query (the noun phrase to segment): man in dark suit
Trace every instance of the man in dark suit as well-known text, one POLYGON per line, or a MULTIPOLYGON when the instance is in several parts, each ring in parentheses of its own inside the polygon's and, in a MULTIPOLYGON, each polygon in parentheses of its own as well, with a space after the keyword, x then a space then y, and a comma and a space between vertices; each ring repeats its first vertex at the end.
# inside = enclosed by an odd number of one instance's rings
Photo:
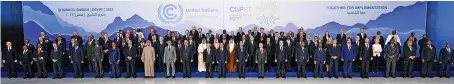
POLYGON ((305 41, 306 40, 306 36, 307 36, 305 32, 304 33, 304 28, 302 27, 300 27, 299 33, 297 35, 297 39, 298 41, 302 40, 305 41), (301 37, 302 37, 302 38, 301 39, 301 37))
POLYGON ((91 63, 94 61, 91 61, 93 53, 94 45, 95 45, 94 42, 94 37, 95 36, 91 35, 88 37, 88 41, 85 43, 84 48, 84 54, 87 59, 87 60, 89 71, 94 71, 93 66, 94 66, 93 64, 95 63, 91 63))
POLYGON ((27 45, 24 45, 22 50, 24 51, 21 52, 20 61, 19 63, 23 66, 25 77, 24 75, 24 79, 28 78, 32 78, 33 76, 32 72, 31 71, 31 65, 33 64, 33 60, 31 59, 35 58, 33 56, 33 52, 30 50, 29 50, 27 45))
MULTIPOLYGON (((81 36, 78 35, 78 32, 73 32, 73 36, 71 36, 71 39, 76 39, 76 41, 78 41, 79 46, 82 45, 83 40, 81 36)), ((44 46, 43 45, 43 47, 44 47, 44 46)))
POLYGON ((403 78, 410 77, 408 78, 413 78, 412 74, 413 70, 413 66, 416 55, 416 50, 417 50, 413 43, 413 41, 407 41, 403 48, 404 54, 404 65, 403 78))
POLYGON ((12 47, 12 45, 11 41, 8 41, 6 42, 7 48, 4 48, 3 51, 2 56, 2 60, 7 69, 8 73, 8 78, 15 78, 17 77, 15 64, 18 62, 18 57, 16 56, 18 56, 16 51, 15 48, 12 47))
MULTIPOLYGON (((211 43, 210 44, 214 43, 214 35, 210 33, 206 33, 206 39, 207 43, 211 43)), ((211 30, 208 31, 211 32, 211 30)))
POLYGON ((50 54, 51 60, 52 58, 53 65, 54 77, 51 79, 57 79, 57 78, 59 79, 63 77, 63 71, 62 62, 63 52, 65 51, 60 51, 60 49, 58 49, 58 47, 57 43, 53 43, 53 49, 50 54))
POLYGON ((252 56, 255 56, 257 47, 258 46, 257 44, 259 43, 255 42, 254 38, 255 39, 252 35, 247 35, 249 36, 249 40, 247 40, 246 47, 247 45, 248 55, 247 57, 250 58, 247 60, 250 60, 248 66, 248 71, 255 72, 256 70, 255 65, 254 61, 255 63, 255 58, 252 56))
POLYGON ((367 38, 365 38, 364 41, 364 43, 359 45, 361 46, 360 48, 360 52, 361 68, 361 77, 364 78, 369 78, 368 76, 369 68, 370 60, 372 56, 372 47, 369 43, 369 39, 367 38))
POLYGON ((207 43, 207 48, 205 49, 203 53, 204 59, 203 59, 205 63, 206 67, 207 74, 205 78, 213 78, 213 68, 214 60, 215 52, 212 48, 211 50, 211 44, 207 43))
POLYGON ((94 63, 94 66, 96 74, 96 77, 94 78, 102 78, 104 76, 103 73, 103 67, 102 65, 104 53, 102 49, 101 45, 99 45, 99 41, 97 40, 95 40, 95 45, 93 53, 93 57, 91 61, 95 62, 94 63))
POLYGON ((279 44, 278 49, 280 49, 276 51, 275 54, 276 58, 275 56, 275 61, 277 64, 277 74, 276 78, 282 77, 283 78, 287 77, 285 76, 286 68, 285 68, 286 66, 285 65, 287 61, 287 53, 285 48, 284 47, 284 42, 283 40, 279 40, 279 44))
POLYGON ((245 78, 245 66, 248 59, 247 55, 248 53, 246 47, 244 45, 244 41, 240 41, 239 46, 236 52, 237 60, 236 60, 238 64, 239 79, 240 78, 245 78))
POLYGON ((132 40, 128 40, 128 44, 124 51, 124 53, 123 53, 126 58, 125 59, 127 73, 126 78, 132 77, 131 76, 131 74, 133 78, 136 78, 135 65, 136 60, 137 56, 137 52, 136 48, 137 49, 135 45, 132 42, 132 40))
POLYGON ((35 60, 37 64, 36 66, 37 66, 39 78, 47 78, 48 73, 46 65, 48 54, 47 54, 46 50, 43 49, 42 44, 38 44, 37 51, 35 51, 35 56, 34 60, 35 60))
POLYGON ((329 62, 330 60, 329 65, 329 69, 330 67, 329 74, 330 79, 333 75, 336 78, 338 78, 337 74, 339 69, 339 58, 341 54, 341 46, 336 42, 339 40, 332 40, 332 45, 328 47, 328 48, 327 52, 328 50, 329 62))
POLYGON ((450 78, 450 70, 452 62, 452 58, 454 55, 453 53, 454 51, 450 46, 450 43, 446 43, 446 47, 440 50, 439 59, 441 66, 441 68, 439 72, 439 76, 440 78, 443 77, 450 78))
MULTIPOLYGON (((106 33, 105 33, 101 35, 103 36, 98 39, 99 41, 99 45, 103 48, 101 49, 105 50, 111 49, 112 46, 111 45, 112 42, 117 42, 115 41, 111 41, 106 33)), ((104 60, 110 60, 108 58, 108 54, 104 54, 103 59, 104 60)), ((108 64, 108 61, 104 61, 103 65, 104 64, 108 64)), ((117 43, 115 43, 119 45, 115 45, 117 46, 121 46, 121 44, 117 43)))
POLYGON ((183 65, 183 69, 184 77, 182 78, 191 78, 191 65, 193 61, 193 54, 194 52, 192 47, 194 46, 190 46, 188 40, 184 40, 184 46, 180 52, 181 53, 180 56, 180 61, 183 65))
POLYGON ((66 48, 66 40, 61 36, 57 37, 57 40, 54 42, 57 44, 58 48, 59 51, 62 52, 62 56, 65 56, 66 48))
POLYGON ((112 48, 105 50, 103 51, 106 52, 107 52, 109 60, 110 67, 111 69, 111 74, 112 72, 111 78, 119 78, 120 76, 119 64, 120 60, 120 49, 116 47, 116 42, 112 42, 112 44, 111 42, 112 48))
MULTIPOLYGON (((361 28, 360 31, 361 32, 356 35, 360 37, 360 43, 364 43, 364 39, 367 38, 367 34, 365 33, 364 32, 364 28, 361 28)), ((357 37, 356 39, 358 39, 357 37)))
POLYGON ((323 71, 324 67, 322 66, 327 62, 325 61, 326 57, 325 59, 326 55, 326 50, 327 49, 323 48, 323 44, 321 43, 320 43, 317 45, 318 47, 315 52, 314 59, 315 70, 314 71, 314 78, 320 77, 318 78, 323 78, 323 71))
POLYGON ((157 52, 157 64, 159 67, 158 71, 163 72, 164 72, 166 68, 165 69, 166 65, 165 67, 163 60, 164 62, 164 50, 166 49, 164 49, 166 45, 165 41, 164 43, 164 39, 163 37, 159 37, 159 39, 158 43, 155 43, 157 47, 155 48, 157 52))
POLYGON ((346 43, 346 35, 344 34, 344 30, 342 29, 340 29, 340 33, 338 35, 337 33, 336 39, 338 44, 342 44, 346 43))
POLYGON ((307 49, 304 42, 300 42, 299 47, 301 48, 296 48, 295 52, 296 56, 295 54, 296 58, 295 60, 297 63, 297 76, 299 79, 302 75, 305 79, 307 77, 306 74, 306 64, 309 60, 309 56, 308 47, 307 49))
POLYGON ((395 74, 396 62, 399 57, 399 45, 395 43, 397 43, 394 38, 392 38, 389 44, 385 47, 384 51, 386 58, 386 65, 385 78, 388 78, 389 76, 389 71, 391 70, 392 77, 395 78, 395 74))
POLYGON ((167 41, 172 39, 172 32, 169 30, 167 30, 167 33, 164 38, 164 41, 167 41))
MULTIPOLYGON (((120 46, 124 43, 122 42, 124 38, 119 32, 117 32, 115 37, 113 41, 115 41, 117 45, 115 46, 120 46)), ((111 43, 107 44, 110 45, 110 44, 111 43)), ((100 38, 100 40, 101 40, 101 39, 100 38)))
POLYGON ((80 64, 84 63, 83 58, 84 58, 83 49, 78 45, 80 44, 75 44, 74 43, 75 47, 73 47, 70 51, 69 57, 71 60, 72 65, 74 70, 75 78, 83 78, 83 72, 81 68, 83 67, 81 67, 82 65, 80 64))
POLYGON ((255 56, 254 56, 256 60, 255 63, 257 63, 259 71, 259 75, 258 78, 264 78, 265 66, 264 68, 265 64, 266 62, 267 64, 267 58, 268 54, 267 56, 268 52, 267 54, 266 49, 263 48, 263 43, 259 43, 259 47, 256 51, 256 52, 255 56))
POLYGON ((432 45, 432 41, 431 40, 427 40, 427 44, 423 50, 422 51, 422 60, 423 64, 422 68, 423 66, 421 77, 425 78, 426 77, 433 78, 432 73, 432 66, 433 62, 436 62, 435 55, 436 57, 436 48, 432 45))
POLYGON ((197 32, 197 35, 195 41, 196 39, 197 44, 202 43, 202 39, 207 38, 204 36, 206 35, 202 33, 202 28, 199 28, 197 32))
MULTIPOLYGON (((268 56, 267 57, 267 61, 268 61, 272 62, 274 59, 273 52, 274 54, 274 46, 272 42, 271 43, 271 38, 269 37, 266 38, 266 43, 262 44, 266 47, 264 47, 268 56)), ((271 63, 266 63, 265 69, 268 73, 270 71, 272 66, 271 63)))
POLYGON ((351 38, 347 38, 347 42, 344 44, 343 45, 341 55, 341 61, 344 61, 343 68, 344 78, 352 78, 351 75, 353 69, 352 68, 352 62, 356 61, 355 60, 357 51, 356 50, 356 46, 352 43, 352 39, 351 38))
MULTIPOLYGON (((294 42, 293 32, 290 31, 288 34, 286 39, 285 42, 284 42, 287 49, 286 52, 287 50, 287 57, 288 59, 292 59, 294 56, 294 52, 295 44, 294 46, 295 40, 294 42)), ((287 62, 286 66, 286 70, 289 71, 291 70, 292 60, 289 60, 289 62, 287 62)))
MULTIPOLYGON (((216 57, 214 58, 217 58, 216 63, 218 64, 219 74, 219 78, 226 78, 226 67, 227 67, 226 65, 228 57, 228 55, 227 50, 222 47, 218 47, 220 48, 216 51, 216 57)), ((219 46, 223 46, 225 44, 220 43, 219 46)))
POLYGON ((28 50, 32 51, 33 52, 35 48, 36 47, 32 44, 31 44, 29 39, 26 39, 24 45, 26 45, 28 50))

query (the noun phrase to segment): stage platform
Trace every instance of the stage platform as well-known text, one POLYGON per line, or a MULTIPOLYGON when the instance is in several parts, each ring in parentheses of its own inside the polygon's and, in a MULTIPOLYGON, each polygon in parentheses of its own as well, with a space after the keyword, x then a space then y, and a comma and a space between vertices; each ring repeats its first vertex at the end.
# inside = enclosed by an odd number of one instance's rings
MULTIPOLYGON (((203 78, 206 76, 206 72, 192 72, 192 77, 195 78, 203 78)), ((369 72, 369 77, 384 77, 384 72, 379 72, 375 73, 369 72)), ((258 75, 258 73, 256 72, 249 72, 245 73, 245 75, 250 78, 256 78, 258 75)), ((95 72, 85 72, 84 75, 85 78, 93 78, 96 76, 95 72)), ((264 76, 268 78, 272 78, 276 77, 276 72, 266 72, 264 76)), ((239 75, 239 73, 228 73, 225 75, 229 78, 237 78, 239 75)), ((164 78, 166 76, 166 72, 156 72, 156 77, 160 77, 164 78)), ((296 72, 287 72, 286 74, 287 78, 291 77, 295 77, 296 79, 296 72)), ((70 72, 66 72, 65 75, 66 78, 72 78, 74 77, 74 73, 70 72)), ((110 72, 105 72, 104 74, 104 78, 110 78, 111 74, 110 72)), ((175 76, 179 78, 181 78, 183 77, 183 73, 181 72, 177 72, 175 76)), ((144 77, 144 73, 142 72, 138 72, 137 75, 138 78, 142 78, 144 77)), ((354 77, 360 77, 360 73, 359 72, 355 72, 351 74, 354 77)), ((7 78, 7 73, 5 72, 1 72, 2 78, 7 78)), ((414 77, 418 77, 420 76, 420 72, 414 72, 413 75, 414 77)), ((54 76, 53 72, 49 72, 48 76, 50 76, 47 78, 51 78, 54 76)), ((313 73, 311 72, 307 72, 307 76, 309 77, 313 77, 313 73)), ((23 72, 19 72, 18 75, 18 77, 23 77, 24 75, 24 73, 23 72)), ((436 71, 432 72, 433 76, 436 77, 438 76, 438 72, 434 72, 436 71)), ((125 77, 126 76, 126 72, 122 72, 121 75, 121 77, 125 77)), ((397 77, 401 77, 401 73, 397 71, 396 75, 397 77)), ((218 74, 219 73, 213 73, 214 77, 217 78, 218 74)), ((337 76, 342 77, 342 72, 339 72, 337 76)), ((328 75, 325 71, 324 76, 327 78, 328 75)), ((38 74, 36 73, 34 73, 34 77, 36 78, 38 74)), ((450 71, 452 72, 450 73, 454 73, 454 71, 450 71)), ((453 74, 450 75, 453 76, 454 76, 453 74)))
POLYGON ((345 79, 341 78, 337 79, 331 78, 333 79, 326 78, 322 79, 318 78, 306 78, 308 79, 300 78, 288 78, 284 79, 268 78, 261 79, 257 78, 247 78, 243 79, 235 78, 227 78, 223 79, 215 78, 208 79, 204 78, 185 78, 187 79, 181 78, 170 79, 160 78, 151 79, 139 78, 120 78, 116 79, 106 78, 98 79, 94 78, 90 78, 76 79, 72 78, 54 79, 29 79, 25 80, 21 78, 12 78, 14 79, 2 78, 1 80, 1 84, 453 84, 454 82, 453 78, 421 78, 417 77, 412 79, 396 78, 394 79, 390 78, 376 77, 372 77, 374 78, 366 79, 355 78, 351 79, 345 79))

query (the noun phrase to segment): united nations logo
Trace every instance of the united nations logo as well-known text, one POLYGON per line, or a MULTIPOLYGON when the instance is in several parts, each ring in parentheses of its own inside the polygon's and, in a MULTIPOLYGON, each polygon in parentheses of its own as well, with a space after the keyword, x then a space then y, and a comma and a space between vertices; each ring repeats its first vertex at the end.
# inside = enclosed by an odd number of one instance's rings
POLYGON ((178 4, 178 6, 177 6, 173 4, 161 4, 158 9, 158 16, 160 20, 166 24, 171 24, 169 23, 173 24, 179 22, 182 18, 183 14, 183 10, 182 6, 178 4))

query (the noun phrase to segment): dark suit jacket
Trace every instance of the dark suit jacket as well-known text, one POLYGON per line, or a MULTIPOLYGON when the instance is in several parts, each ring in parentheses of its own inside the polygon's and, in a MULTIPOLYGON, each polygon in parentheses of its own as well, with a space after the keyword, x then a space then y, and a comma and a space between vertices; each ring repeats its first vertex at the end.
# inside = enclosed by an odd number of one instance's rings
POLYGON ((442 48, 440 51, 439 61, 443 62, 444 63, 452 63, 452 61, 453 63, 452 58, 454 55, 454 53, 453 55, 454 51, 451 47, 450 50, 450 52, 448 52, 447 48, 442 48))
POLYGON ((220 50, 221 49, 216 49, 216 55, 215 55, 217 59, 216 58, 217 63, 225 63, 223 62, 227 61, 229 55, 228 54, 226 49, 220 50))
POLYGON ((332 45, 330 45, 328 49, 328 53, 329 51, 328 56, 337 56, 339 58, 341 54, 341 45, 336 45, 336 47, 335 47, 332 45))
POLYGON ((167 44, 163 42, 162 44, 160 43, 159 42, 159 41, 156 43, 157 47, 155 47, 155 51, 156 50, 158 55, 156 56, 159 57, 163 58, 164 57, 164 53, 165 49, 164 49, 166 45, 167 44))
POLYGON ((247 52, 248 54, 247 49, 247 48, 243 46, 243 49, 242 49, 239 47, 238 46, 236 53, 238 54, 236 55, 237 57, 238 62, 243 63, 248 59, 247 52))
MULTIPOLYGON (((247 42, 248 56, 250 57, 255 56, 256 52, 257 47, 258 49, 258 44, 259 43, 255 42, 252 44, 250 40, 246 40, 249 42, 247 42)), ((250 60, 253 61, 255 60, 250 60)))
POLYGON ((128 61, 127 57, 129 56, 133 57, 131 58, 133 59, 137 58, 137 49, 135 45, 131 45, 131 47, 128 46, 130 45, 126 45, 126 46, 123 51, 123 53, 126 61, 127 59, 128 61))
POLYGON ((96 45, 93 50, 94 54, 93 53, 94 57, 92 57, 96 60, 94 61, 99 61, 103 60, 104 52, 102 48, 103 47, 99 45, 99 46, 96 47, 96 45))
POLYGON ((368 44, 367 43, 368 47, 369 48, 366 48, 366 44, 364 43, 362 43, 360 49, 360 55, 363 61, 364 60, 369 60, 370 58, 371 56, 372 58, 372 45, 368 44))
POLYGON ((117 47, 122 45, 123 42, 121 41, 125 38, 121 37, 118 37, 116 36, 113 41, 117 42, 116 43, 116 45, 117 47))
POLYGON ((360 37, 360 43, 364 43, 364 38, 367 38, 367 34, 365 32, 363 37, 361 34, 362 33, 359 33, 356 35, 360 37))
POLYGON ((79 62, 83 61, 84 56, 83 52, 83 48, 79 46, 78 49, 77 48, 76 50, 74 46, 70 51, 70 55, 68 56, 71 56, 72 61, 71 59, 71 61, 75 62, 79 62))
POLYGON ((192 46, 187 45, 189 46, 185 48, 185 47, 183 44, 181 47, 181 52, 180 50, 181 55, 180 56, 180 60, 183 61, 189 62, 189 61, 193 60, 193 57, 194 51, 192 47, 192 46))
POLYGON ((33 51, 28 50, 28 51, 24 53, 24 51, 21 52, 20 61, 24 63, 24 64, 27 63, 27 64, 32 62, 33 58, 34 58, 33 53, 33 51))
POLYGON ((112 49, 114 48, 110 48, 108 52, 109 61, 112 63, 115 63, 120 60, 120 49, 118 48, 112 49))
POLYGON ((323 48, 319 49, 321 48, 317 48, 315 52, 314 59, 314 61, 316 61, 320 63, 326 60, 326 49, 323 48))
MULTIPOLYGON (((111 40, 110 39, 104 40, 106 39, 99 39, 99 44, 103 46, 102 47, 104 50, 109 49, 112 47, 111 40)), ((119 44, 118 42, 117 44, 119 44)), ((117 47, 119 47, 118 45, 117 47)), ((121 45, 121 44, 120 43, 120 45, 121 45)))
MULTIPOLYGON (((303 36, 303 41, 306 41, 306 33, 304 31, 303 36)), ((300 41, 300 33, 298 33, 297 36, 296 40, 299 41, 300 41)))
POLYGON ((35 58, 39 61, 41 61, 40 57, 41 57, 45 58, 42 60, 47 60, 48 55, 46 50, 43 49, 40 51, 37 49, 36 48, 35 54, 35 58), (41 53, 39 55, 38 52, 39 52, 41 53))
POLYGON ((206 39, 207 43, 213 44, 214 42, 214 35, 210 34, 206 34, 206 39))
POLYGON ((278 47, 277 46, 277 51, 275 53, 275 59, 279 62, 283 62, 288 59, 287 51, 286 48, 283 48, 282 50, 278 47))
POLYGON ((59 43, 57 40, 56 43, 58 47, 58 49, 59 51, 64 53, 65 51, 66 53, 66 44, 65 39, 64 41, 62 37, 62 41, 59 43))
POLYGON ((343 33, 341 37, 341 34, 337 34, 336 39, 338 44, 342 44, 346 43, 346 35, 344 34, 343 33))
POLYGON ((347 43, 346 43, 342 45, 342 50, 340 58, 343 58, 345 60, 351 60, 355 59, 357 54, 355 53, 357 53, 356 46, 356 45, 352 43, 351 45, 351 49, 349 51, 347 43))
POLYGON ((61 61, 62 59, 63 53, 64 52, 59 50, 61 49, 56 49, 56 51, 54 47, 53 51, 52 49, 50 55, 51 59, 56 59, 57 61, 61 61))
POLYGON ((308 48, 304 48, 304 49, 300 47, 299 47, 297 48, 296 48, 295 52, 297 61, 295 62, 303 62, 304 63, 309 61, 309 55, 308 48))
MULTIPOLYGON (((33 52, 35 48, 33 44, 29 43, 28 47, 28 51, 29 50, 33 52)), ((23 44, 26 45, 28 44, 23 44)))
POLYGON ((203 53, 204 59, 202 60, 206 63, 210 63, 215 61, 214 56, 216 55, 215 50, 216 49, 210 49, 210 51, 207 50, 209 49, 205 49, 203 53), (209 54, 207 53, 210 52, 209 54))
POLYGON ((73 36, 75 35, 71 36, 71 39, 74 39, 72 38, 77 39, 77 42, 78 40, 80 47, 82 45, 83 41, 82 37, 80 36, 73 36))
POLYGON ((294 55, 295 41, 291 40, 290 39, 290 43, 289 45, 287 41, 288 40, 284 41, 284 45, 285 45, 287 49, 286 50, 288 58, 287 56, 287 58, 291 59, 294 55))
POLYGON ((265 49, 264 48, 262 53, 260 53, 260 49, 259 47, 256 51, 256 53, 255 58, 257 63, 261 64, 266 63, 268 54, 267 53, 266 51, 268 50, 265 49))
POLYGON ((430 62, 435 60, 436 52, 436 48, 432 45, 431 44, 432 48, 431 50, 428 46, 425 46, 425 47, 422 52, 422 59, 424 59, 424 61, 430 62))
POLYGON ((8 51, 8 48, 4 48, 2 53, 3 55, 2 56, 2 60, 5 60, 5 63, 10 63, 15 61, 13 60, 17 60, 18 57, 16 56, 18 56, 16 51, 14 47, 10 47, 12 48, 8 51))
POLYGON ((90 45, 89 41, 88 40, 85 44, 84 49, 84 55, 90 59, 93 57, 94 51, 93 53, 94 49, 95 43, 93 40, 90 45))
POLYGON ((412 49, 411 51, 408 45, 404 45, 403 49, 404 55, 404 60, 406 61, 411 59, 408 57, 412 56, 416 56, 416 51, 417 49, 413 46, 409 46, 413 48, 412 49))
POLYGON ((206 39, 205 34, 201 34, 201 38, 200 36, 200 32, 198 36, 194 36, 192 37, 197 37, 197 39, 195 39, 197 43, 197 44, 202 43, 202 41, 205 37, 206 39))

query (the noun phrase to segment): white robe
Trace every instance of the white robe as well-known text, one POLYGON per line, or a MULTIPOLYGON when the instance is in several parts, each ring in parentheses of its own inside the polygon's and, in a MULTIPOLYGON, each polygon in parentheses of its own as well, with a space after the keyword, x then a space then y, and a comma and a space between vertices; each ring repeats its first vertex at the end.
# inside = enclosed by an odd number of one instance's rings
POLYGON ((198 70, 199 72, 206 71, 205 64, 203 58, 203 53, 206 48, 207 48, 206 45, 207 44, 199 44, 197 51, 198 51, 198 70))
POLYGON ((396 35, 388 35, 385 42, 385 45, 387 45, 390 41, 393 36, 397 39, 397 41, 401 47, 401 42, 399 37, 396 33, 396 35))

